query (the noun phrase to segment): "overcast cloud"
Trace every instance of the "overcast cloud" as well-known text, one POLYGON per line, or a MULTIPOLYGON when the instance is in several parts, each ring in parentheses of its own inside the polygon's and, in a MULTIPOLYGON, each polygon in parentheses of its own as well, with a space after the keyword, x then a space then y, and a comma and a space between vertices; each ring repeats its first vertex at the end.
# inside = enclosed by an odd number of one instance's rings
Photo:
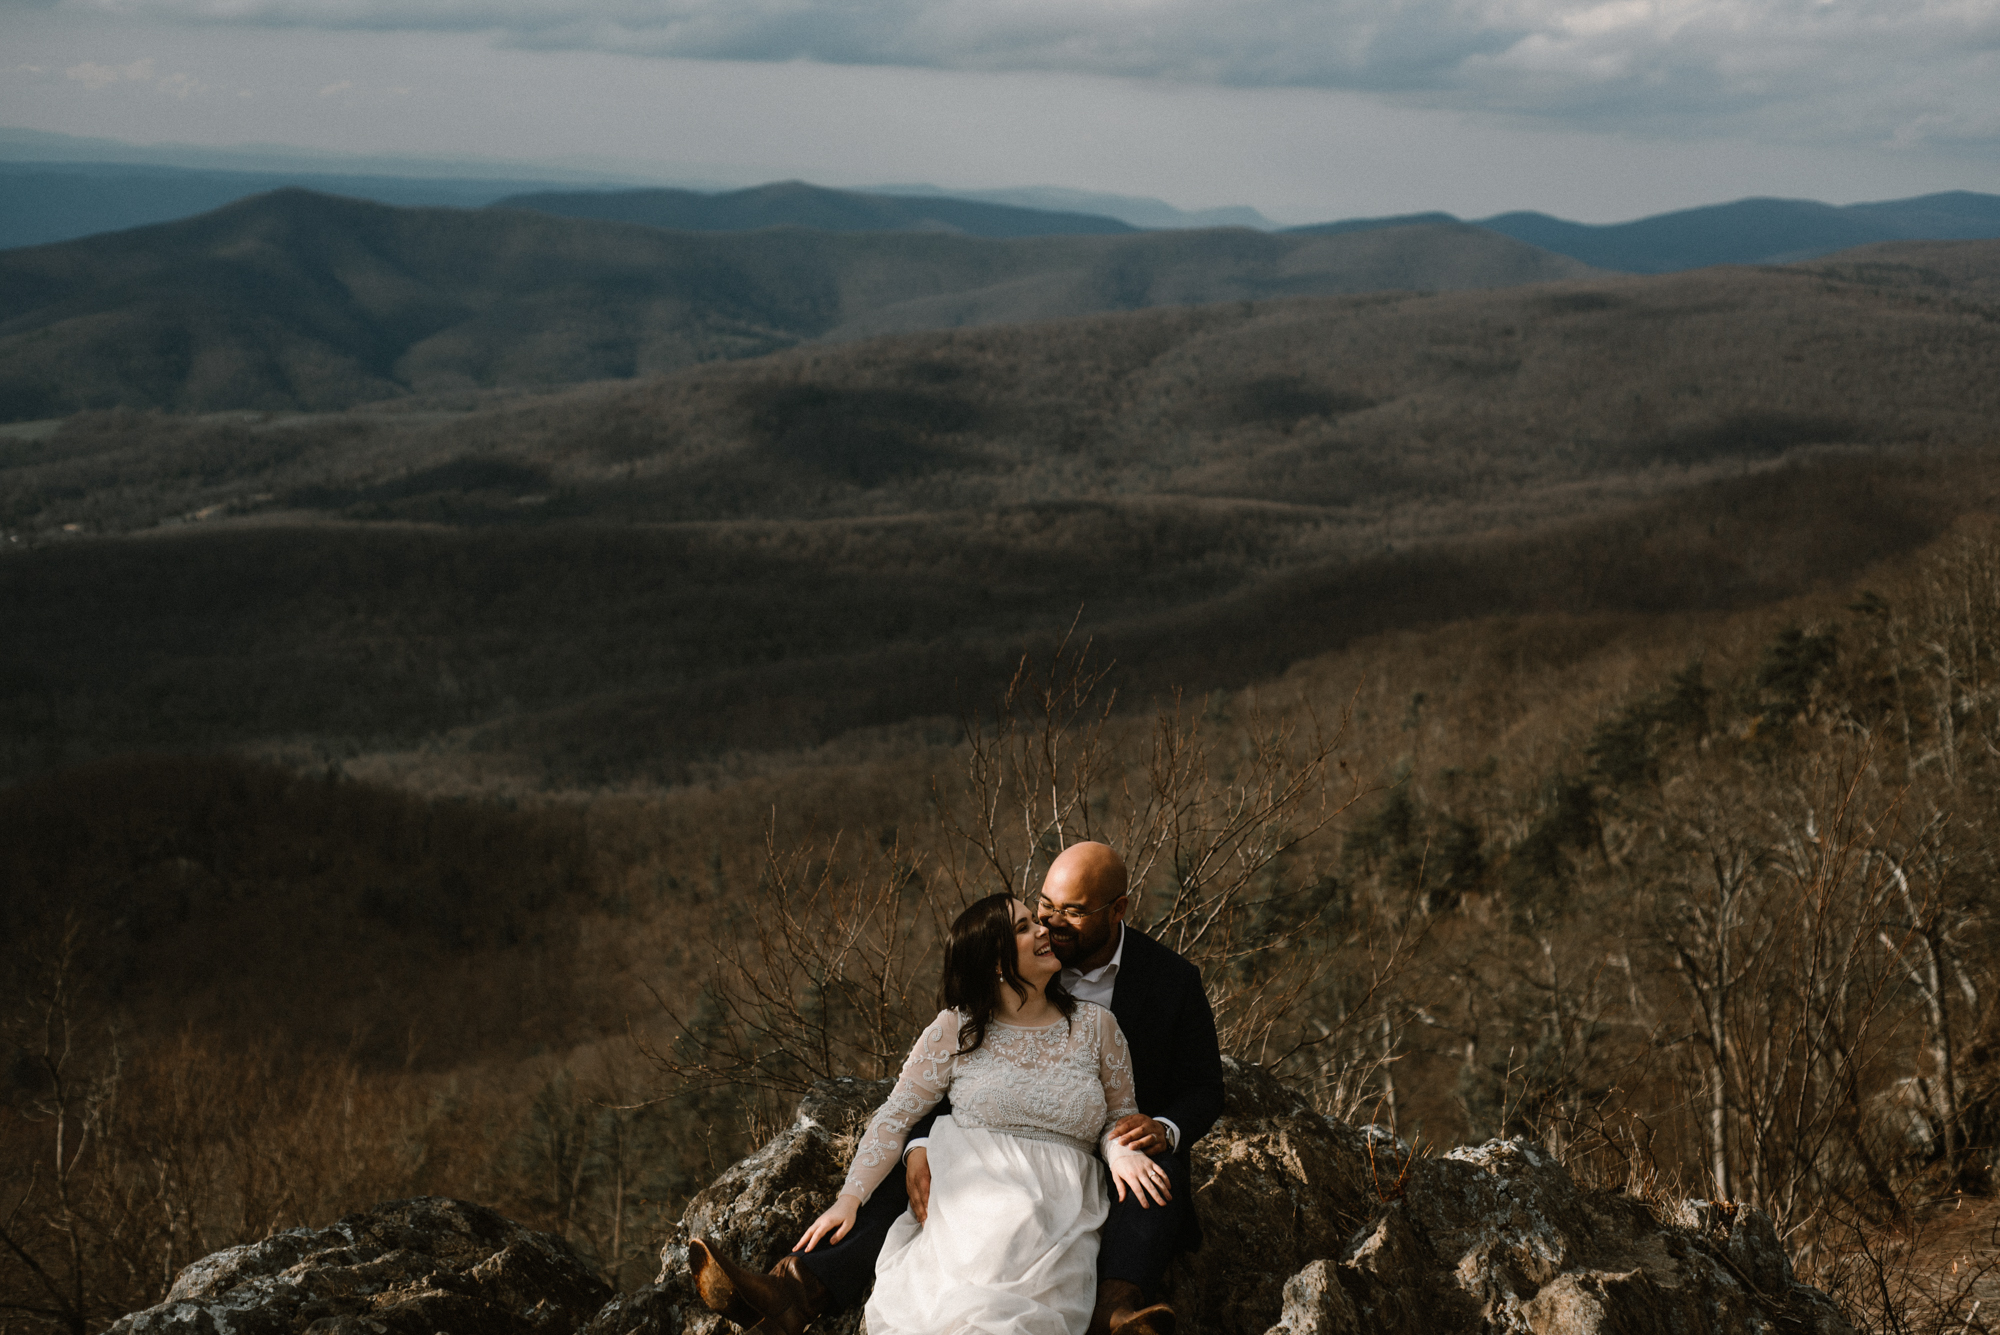
POLYGON ((290 145, 319 152, 595 168, 642 179, 744 183, 796 177, 839 186, 918 181, 963 188, 1048 184, 1156 196, 1191 209, 1245 203, 1287 222, 1441 209, 1474 218, 1523 207, 1604 222, 1757 194, 1852 202, 1958 189, 2000 192, 2000 0, 1276 0, 506 0, 0 0, 0 125, 149 143, 290 145))
POLYGON ((1778 134, 1891 142, 2000 140, 2000 0, 1243 0, 559 0, 61 0, 71 10, 208 23, 486 32, 513 46, 739 61, 810 61, 954 70, 1065 72, 1240 87, 1300 87, 1368 91, 1428 105, 1672 134, 1760 125, 1778 134))

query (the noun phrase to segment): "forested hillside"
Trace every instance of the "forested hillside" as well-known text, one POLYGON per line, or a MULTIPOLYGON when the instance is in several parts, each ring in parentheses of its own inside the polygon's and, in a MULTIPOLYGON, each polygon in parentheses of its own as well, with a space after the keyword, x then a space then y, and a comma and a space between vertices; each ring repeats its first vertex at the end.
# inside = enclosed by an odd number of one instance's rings
POLYGON ((888 1073, 933 1002, 938 924, 972 895, 1033 888, 1053 851, 1079 836, 1115 841, 1137 872, 1136 920, 1201 962, 1230 1052, 1268 1065, 1341 1117, 1385 1123, 1425 1153, 1496 1134, 1526 1136, 1588 1178, 1666 1213, 1691 1194, 1768 1210, 1809 1277, 1871 1330, 1973 1331, 1993 1288, 1990 1194, 2000 1131, 1994 876, 2000 646, 2000 249, 1978 242, 1879 248, 1798 266, 1458 292, 1281 298, 842 342, 538 396, 323 414, 93 412, 0 434, 1 932, 7 937, 0 1294, 35 1329, 86 1333, 159 1297, 179 1266, 220 1246, 404 1194, 460 1195, 568 1237, 614 1283, 642 1283, 680 1206, 821 1075, 888 1073))
POLYGON ((9 773, 125 750, 223 744, 351 762, 394 754, 452 786, 472 773, 527 789, 680 778, 728 753, 821 744, 851 729, 957 715, 1029 641, 1077 615, 1153 691, 1240 685, 1371 632, 1501 611, 1640 611, 1739 607, 1803 590, 1925 541, 1991 496, 1988 454, 2000 401, 1984 243, 1962 243, 1932 266, 1868 262, 1507 291, 1231 305, 818 348, 463 413, 253 419, 86 415, 0 452, 0 521, 20 542, 0 570, 14 624, 4 647, 9 773))
MULTIPOLYGON (((1524 1134, 1597 1179, 1665 1205, 1715 1183, 1780 1220, 1807 1274, 1851 1307, 1964 1318, 1985 1274, 1926 1248, 1945 1205, 1986 1192, 2000 1086, 1993 1064, 1989 677, 2000 608, 2000 541, 1982 520, 1810 595, 1731 613, 1512 616, 1368 637, 1265 682, 1096 720, 1125 675, 1075 651, 1035 659, 1021 689, 974 715, 971 736, 880 734, 669 792, 546 807, 438 801, 224 761, 102 765, 9 791, 0 818, 36 837, 9 842, 10 931, 21 944, 13 1096, 97 1128, 67 1182, 87 1302, 97 1316, 157 1297, 157 1276, 222 1243, 373 1198, 432 1191, 479 1198, 570 1237, 614 1277, 645 1278, 651 1242, 694 1186, 757 1138, 799 1083, 821 1073, 882 1074, 929 1004, 936 914, 1005 880, 1028 885, 1060 838, 1111 837, 1142 871, 1139 919, 1204 962, 1231 1050, 1274 1065, 1342 1116, 1385 1122, 1420 1145, 1524 1134), (1888 1228, 1914 1266, 1856 1246, 1888 1228), (421 951, 423 974, 382 970, 399 948, 421 951)), ((55 1206, 31 1177, 58 1123, 9 1122, 19 1236, 46 1252, 55 1206)))

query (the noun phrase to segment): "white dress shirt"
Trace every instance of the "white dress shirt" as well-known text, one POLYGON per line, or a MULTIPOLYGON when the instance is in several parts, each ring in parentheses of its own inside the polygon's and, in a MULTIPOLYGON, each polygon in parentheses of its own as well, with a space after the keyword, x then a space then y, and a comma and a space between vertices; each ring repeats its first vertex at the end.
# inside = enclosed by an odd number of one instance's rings
MULTIPOLYGON (((1103 965, 1086 972, 1066 967, 1059 974, 1063 987, 1072 996, 1110 1010, 1117 976, 1122 960, 1125 928, 1121 922, 1118 926, 1119 938, 1111 959, 1103 965)), ((1177 1149, 1181 1133, 1177 1125, 1167 1118, 1155 1118, 1166 1130, 1171 1149, 1177 1149)), ((927 1145, 927 1138, 916 1138, 909 1141, 904 1150, 905 1159, 913 1149, 927 1145)))
POLYGON ((1103 965, 1086 973, 1070 967, 1064 967, 1059 975, 1063 988, 1078 1000, 1091 1002, 1107 1010, 1111 1008, 1117 974, 1122 962, 1125 929, 1122 923, 1118 925, 1118 942, 1110 959, 1103 965))

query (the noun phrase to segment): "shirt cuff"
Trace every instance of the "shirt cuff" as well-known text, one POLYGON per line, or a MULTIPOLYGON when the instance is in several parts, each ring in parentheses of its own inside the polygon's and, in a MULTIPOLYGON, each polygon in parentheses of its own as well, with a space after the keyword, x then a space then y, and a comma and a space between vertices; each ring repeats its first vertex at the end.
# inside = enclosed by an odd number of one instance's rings
POLYGON ((928 1137, 918 1137, 907 1142, 903 1152, 903 1162, 907 1163, 908 1157, 911 1152, 919 1148, 926 1148, 927 1152, 928 1137))
POLYGON ((1181 1138, 1180 1128, 1170 1119, 1162 1117, 1153 1119, 1162 1125, 1167 1131, 1171 1149, 1178 1151, 1181 1138))

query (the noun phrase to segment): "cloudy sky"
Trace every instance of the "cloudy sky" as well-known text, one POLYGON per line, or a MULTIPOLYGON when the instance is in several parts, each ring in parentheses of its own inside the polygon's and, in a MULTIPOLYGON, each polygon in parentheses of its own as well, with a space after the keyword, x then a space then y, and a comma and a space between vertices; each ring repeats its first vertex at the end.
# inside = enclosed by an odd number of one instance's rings
POLYGON ((1439 209, 1474 217, 1524 207, 1600 222, 1759 193, 1849 202, 1952 189, 2000 192, 2000 0, 213 0, 0 0, 0 125, 145 142, 282 144, 337 152, 483 157, 742 183, 795 176, 833 185, 916 181, 961 188, 1048 184, 1158 196, 1185 208, 1248 203, 1285 222, 1439 209))

